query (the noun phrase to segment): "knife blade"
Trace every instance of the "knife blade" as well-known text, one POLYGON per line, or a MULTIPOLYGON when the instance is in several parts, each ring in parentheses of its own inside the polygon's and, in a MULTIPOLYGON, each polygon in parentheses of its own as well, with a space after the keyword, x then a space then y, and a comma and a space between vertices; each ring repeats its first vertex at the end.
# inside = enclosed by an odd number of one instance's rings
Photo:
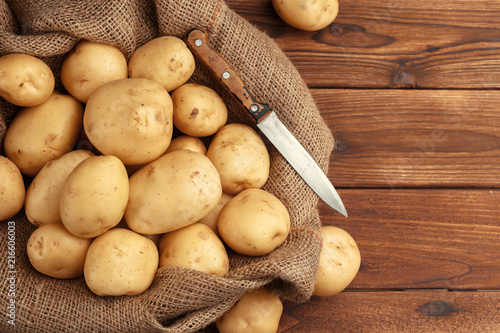
POLYGON ((195 28, 188 31, 185 36, 185 42, 192 52, 222 83, 245 108, 256 123, 261 131, 278 150, 288 162, 318 196, 331 207, 347 217, 347 213, 341 198, 328 178, 311 156, 280 120, 275 112, 266 104, 256 100, 250 93, 243 81, 234 69, 209 43, 207 33, 203 29, 195 28))

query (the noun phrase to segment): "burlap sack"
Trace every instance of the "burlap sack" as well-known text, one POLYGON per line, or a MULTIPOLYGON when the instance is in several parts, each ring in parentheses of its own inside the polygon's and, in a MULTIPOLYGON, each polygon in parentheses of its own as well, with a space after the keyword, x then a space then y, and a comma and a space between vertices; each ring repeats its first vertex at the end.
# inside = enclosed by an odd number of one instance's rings
MULTIPOLYGON (((269 146, 271 157, 271 173, 265 188, 281 199, 289 209, 292 221, 291 233, 283 245, 266 257, 252 258, 230 253, 230 272, 222 278, 184 269, 160 269, 150 289, 138 296, 110 297, 96 297, 86 286, 83 278, 71 280, 57 280, 38 273, 31 267, 26 254, 26 242, 34 229, 22 212, 10 220, 0 223, 1 246, 0 250, 1 310, 11 316, 1 315, 0 332, 189 332, 198 330, 210 324, 232 306, 245 291, 267 284, 280 294, 283 299, 298 302, 308 301, 312 292, 321 244, 319 234, 321 221, 317 210, 318 198, 273 147, 269 146), (15 316, 15 327, 7 322, 15 316), (9 259, 13 249, 15 262, 9 259)), ((182 37, 189 28, 198 27, 208 30, 211 44, 233 65, 255 97, 270 104, 285 124, 326 171, 333 146, 332 135, 322 119, 306 86, 295 68, 272 40, 234 12, 221 0, 106 0, 0 0, 0 56, 11 52, 20 52, 34 55, 46 61, 57 76, 65 54, 81 39, 104 42, 117 46, 129 57, 138 46, 159 35, 171 35, 182 37)), ((191 81, 209 85, 217 90, 227 102, 231 121, 248 123, 248 119, 229 94, 224 91, 201 64, 197 64, 197 69, 191 81)), ((6 127, 16 112, 16 108, 1 100, 0 137, 2 145, 6 127)), ((58 80, 57 87, 63 88, 58 80)))

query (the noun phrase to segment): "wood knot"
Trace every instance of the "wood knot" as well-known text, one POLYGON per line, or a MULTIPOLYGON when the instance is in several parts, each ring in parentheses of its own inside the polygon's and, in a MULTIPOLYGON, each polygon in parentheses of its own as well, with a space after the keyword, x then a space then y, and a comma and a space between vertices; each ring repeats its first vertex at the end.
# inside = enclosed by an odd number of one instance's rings
POLYGON ((333 22, 329 27, 329 30, 332 35, 337 36, 341 36, 343 33, 343 29, 341 24, 333 22))
POLYGON ((470 312, 470 310, 459 309, 455 308, 447 302, 442 300, 437 300, 439 301, 434 301, 424 304, 416 310, 427 316, 433 316, 437 317, 444 316, 451 316, 455 312, 470 312))
POLYGON ((417 84, 416 79, 411 69, 405 64, 401 64, 398 69, 395 73, 393 80, 393 86, 396 88, 415 88, 417 84))
POLYGON ((343 139, 335 137, 334 140, 334 150, 341 153, 347 150, 349 145, 347 141, 343 139))

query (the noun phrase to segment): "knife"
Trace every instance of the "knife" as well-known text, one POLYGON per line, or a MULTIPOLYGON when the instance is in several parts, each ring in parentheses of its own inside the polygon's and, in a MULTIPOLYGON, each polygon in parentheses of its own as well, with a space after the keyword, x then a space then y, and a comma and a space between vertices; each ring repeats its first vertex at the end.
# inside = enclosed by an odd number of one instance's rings
POLYGON ((340 197, 328 178, 310 155, 279 119, 276 114, 268 105, 258 101, 251 95, 243 81, 232 67, 209 43, 206 31, 195 27, 185 34, 185 42, 196 57, 217 76, 225 86, 245 108, 254 120, 261 131, 277 149, 318 196, 331 207, 347 217, 347 213, 340 197))

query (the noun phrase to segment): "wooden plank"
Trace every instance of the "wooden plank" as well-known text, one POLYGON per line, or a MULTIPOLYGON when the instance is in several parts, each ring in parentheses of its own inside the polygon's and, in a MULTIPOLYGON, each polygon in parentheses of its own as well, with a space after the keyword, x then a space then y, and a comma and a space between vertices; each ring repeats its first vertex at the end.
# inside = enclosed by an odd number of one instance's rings
POLYGON ((480 89, 500 87, 500 2, 492 0, 444 0, 438 2, 431 0, 420 1, 388 0, 339 0, 339 14, 333 24, 318 32, 299 31, 285 24, 275 13, 269 1, 260 0, 252 2, 240 0, 230 0, 227 5, 274 38, 297 67, 308 85, 312 87, 410 87, 433 88, 468 88, 480 89))
POLYGON ((312 93, 318 107, 336 139, 336 149, 331 158, 329 176, 336 187, 500 187, 500 114, 497 109, 500 101, 500 91, 449 90, 365 89, 314 89, 312 93))
POLYGON ((496 189, 363 189, 338 189, 349 215, 348 219, 335 213, 324 203, 319 204, 322 224, 337 226, 347 231, 357 242, 362 258, 361 269, 349 287, 353 289, 408 289, 427 288, 472 290, 485 289, 500 289, 500 220, 497 215, 500 204, 500 190, 496 189))

